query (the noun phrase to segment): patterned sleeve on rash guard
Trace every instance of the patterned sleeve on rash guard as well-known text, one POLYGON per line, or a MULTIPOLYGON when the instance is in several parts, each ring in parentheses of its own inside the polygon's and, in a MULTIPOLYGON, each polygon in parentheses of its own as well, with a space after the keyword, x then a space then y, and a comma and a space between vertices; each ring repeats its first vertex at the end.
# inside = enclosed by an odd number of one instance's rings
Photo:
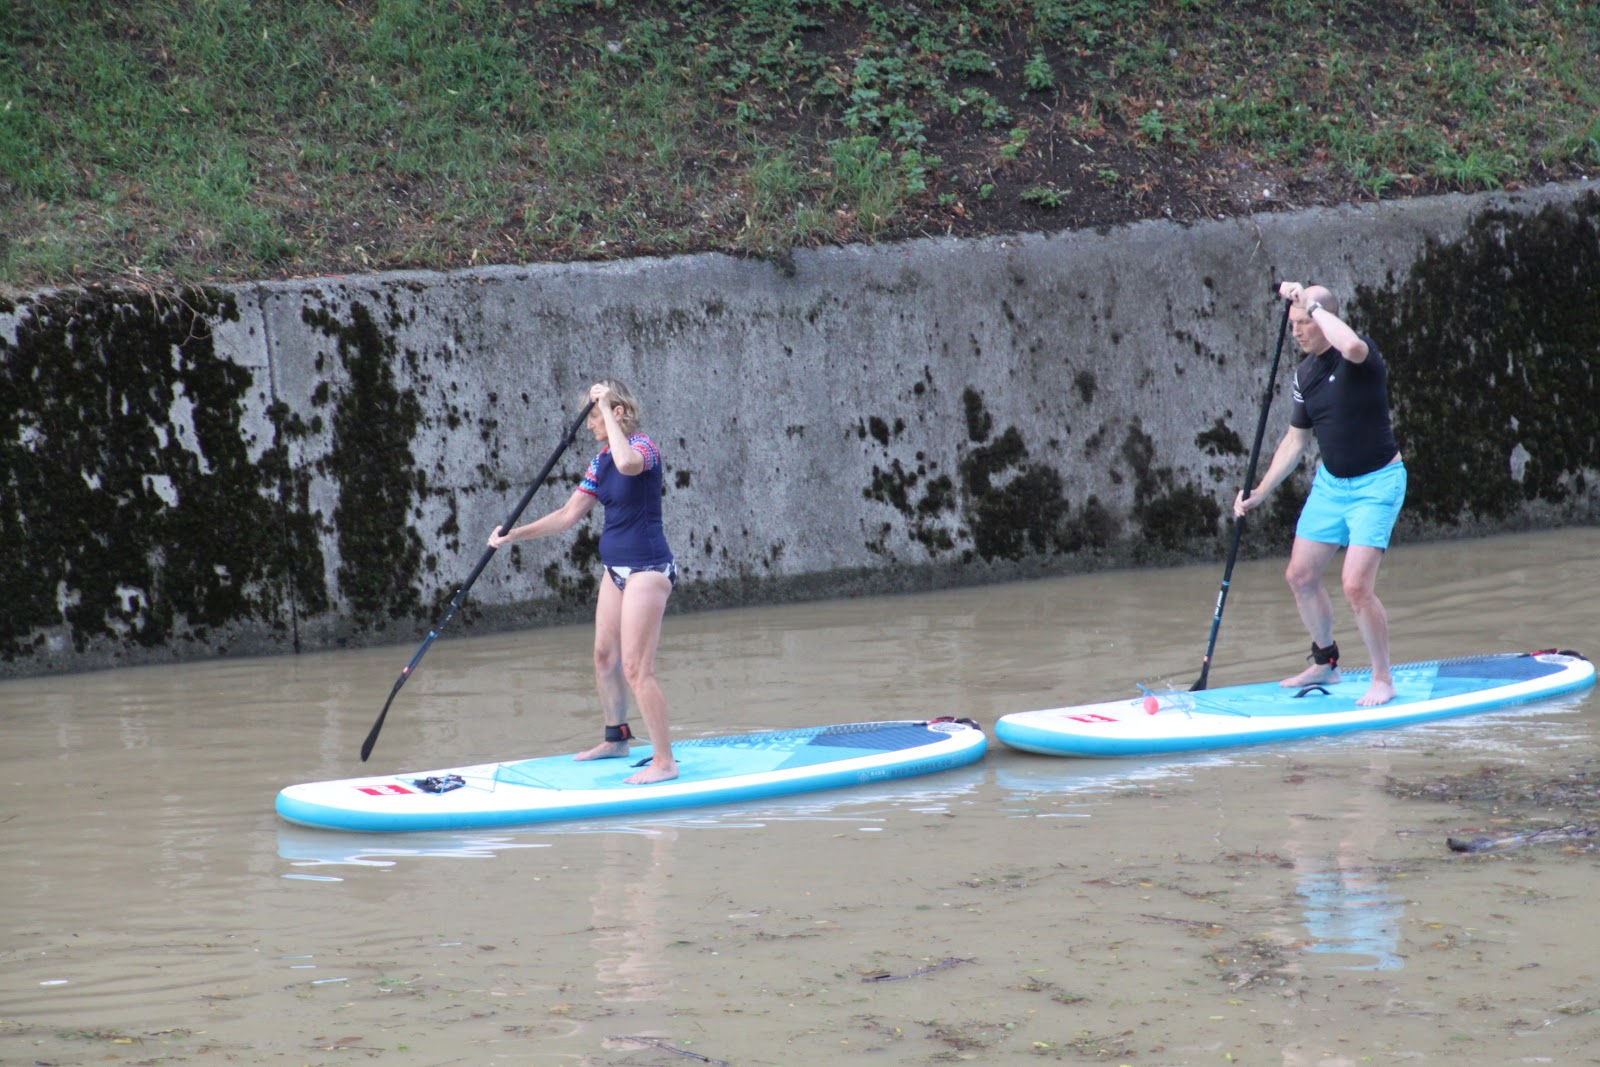
MULTIPOLYGON (((629 438, 629 444, 640 453, 644 461, 643 471, 647 471, 661 465, 661 452, 653 440, 643 433, 636 433, 629 438)), ((610 450, 608 446, 592 459, 586 472, 578 487, 578 491, 599 498, 599 482, 602 472, 602 461, 609 456, 610 450)))
POLYGON ((605 452, 601 452, 592 459, 578 487, 578 491, 598 498, 598 480, 600 472, 600 461, 605 452))
POLYGON ((630 437, 629 442, 641 455, 644 461, 643 470, 649 470, 659 465, 661 461, 661 452, 653 440, 643 433, 636 433, 630 437))

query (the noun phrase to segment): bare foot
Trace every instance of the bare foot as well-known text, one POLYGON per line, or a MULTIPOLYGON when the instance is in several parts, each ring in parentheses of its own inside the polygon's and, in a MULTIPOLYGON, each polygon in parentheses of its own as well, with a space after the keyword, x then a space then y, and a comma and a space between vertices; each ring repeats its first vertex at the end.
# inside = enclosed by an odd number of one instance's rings
POLYGON ((1395 695, 1395 689, 1391 681, 1374 679, 1366 693, 1357 700, 1357 705, 1365 707, 1379 706, 1393 699, 1395 695))
POLYGON ((677 778, 679 773, 675 760, 660 764, 650 763, 636 773, 625 780, 625 784, 652 784, 671 780, 677 778))
POLYGON ((1340 675, 1336 667, 1330 665, 1313 663, 1300 673, 1280 682, 1280 686, 1285 687, 1298 688, 1310 685, 1329 685, 1339 683, 1340 675))
POLYGON ((573 758, 577 761, 627 757, 629 753, 629 747, 626 741, 603 741, 591 749, 575 754, 573 758))

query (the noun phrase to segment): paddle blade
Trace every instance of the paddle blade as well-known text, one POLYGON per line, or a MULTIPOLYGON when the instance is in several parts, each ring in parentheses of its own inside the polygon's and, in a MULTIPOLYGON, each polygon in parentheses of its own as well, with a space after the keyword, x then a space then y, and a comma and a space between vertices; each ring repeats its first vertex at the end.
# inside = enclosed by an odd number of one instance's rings
POLYGON ((367 761, 374 747, 387 715, 396 695, 407 679, 413 664, 408 664, 394 685, 379 715, 370 730, 361 747, 360 758, 363 763, 367 761))

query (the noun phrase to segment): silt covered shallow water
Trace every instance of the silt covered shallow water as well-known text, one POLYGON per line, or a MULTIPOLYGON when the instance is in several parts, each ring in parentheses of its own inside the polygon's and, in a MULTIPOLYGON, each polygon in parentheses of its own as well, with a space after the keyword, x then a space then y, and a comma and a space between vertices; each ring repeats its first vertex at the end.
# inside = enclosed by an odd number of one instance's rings
MULTIPOLYGON (((1429 789, 1429 782, 1587 780, 1597 757, 1595 693, 1411 728, 1181 758, 1093 761, 1026 755, 993 742, 983 762, 931 777, 732 807, 480 833, 338 834, 288 826, 271 809, 276 790, 292 782, 575 751, 598 733, 585 627, 439 642, 400 695, 369 764, 357 751, 410 648, 135 669, 5 682, 1 871, 0 1061, 22 1063, 767 1064, 1015 1062, 1358 1064, 1588 1062, 1600 1032, 1586 905, 1596 861, 1584 839, 1478 854, 1453 853, 1445 841, 1583 820, 1582 790, 1540 801, 1528 790, 1429 789)), ((1186 685, 1197 674, 1220 573, 1214 567, 1097 574, 947 592, 669 616, 660 665, 680 737, 861 720, 964 715, 990 727, 998 714, 1186 685)), ((1600 530, 1578 530, 1396 548, 1381 580, 1399 661, 1552 646, 1600 654, 1600 530)), ((1276 560, 1237 569, 1210 684, 1217 686, 1290 673, 1306 646, 1276 560)), ((1339 623, 1347 663, 1364 662, 1343 606, 1339 623)))

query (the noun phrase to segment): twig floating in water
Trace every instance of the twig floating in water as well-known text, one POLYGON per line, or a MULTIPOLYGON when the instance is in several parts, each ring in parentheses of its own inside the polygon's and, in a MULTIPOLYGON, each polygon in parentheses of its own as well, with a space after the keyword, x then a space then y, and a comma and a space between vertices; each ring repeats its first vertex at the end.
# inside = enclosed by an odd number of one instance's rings
POLYGON ((1568 824, 1568 825, 1473 839, 1447 838, 1446 844, 1452 851, 1472 853, 1505 851, 1520 846, 1595 837, 1598 828, 1592 824, 1568 824))
POLYGON ((721 1067, 730 1067, 729 1061, 712 1058, 701 1054, 674 1047, 659 1039, 643 1036, 633 1036, 613 1036, 611 1040, 635 1042, 679 1055, 696 1061, 721 1067))
POLYGON ((1218 923, 1152 914, 1143 912, 1142 917, 1154 921, 1184 926, 1191 929, 1214 930, 1222 930, 1227 928, 1218 923))
POLYGON ((939 963, 905 974, 896 975, 886 972, 881 972, 863 977, 862 982, 881 982, 894 981, 917 977, 952 967, 959 964, 975 962, 973 960, 958 958, 947 958, 939 963))

